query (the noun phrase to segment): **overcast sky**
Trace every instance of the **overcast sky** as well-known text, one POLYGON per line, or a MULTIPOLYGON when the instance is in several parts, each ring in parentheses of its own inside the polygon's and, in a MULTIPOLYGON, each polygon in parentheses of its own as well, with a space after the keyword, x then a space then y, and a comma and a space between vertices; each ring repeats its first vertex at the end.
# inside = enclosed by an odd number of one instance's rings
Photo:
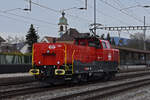
MULTIPOLYGON (((84 1, 86 0, 32 0, 32 2, 36 2, 34 3, 41 5, 39 6, 32 3, 32 11, 30 12, 24 11, 20 9, 28 8, 29 7, 28 0, 1 0, 0 3, 0 36, 4 37, 5 38, 8 36, 25 36, 30 26, 30 24, 34 24, 36 30, 38 30, 40 37, 47 36, 58 36, 58 22, 61 15, 60 11, 64 9, 66 9, 74 7, 84 7, 84 1)), ((139 6, 150 5, 150 0, 96 0, 97 2, 97 23, 99 23, 105 26, 116 26, 137 25, 143 25, 143 16, 146 16, 146 25, 150 25, 150 8, 143 8, 139 6), (127 8, 128 7, 134 7, 129 9, 125 9, 123 8, 127 8), (125 10, 122 10, 122 12, 119 10, 123 9, 125 10)), ((65 11, 66 15, 67 20, 68 18, 69 27, 75 28, 80 32, 89 32, 89 25, 94 22, 93 21, 93 1, 95 0, 88 0, 88 9, 86 10, 82 10, 82 11, 77 9, 67 10, 65 11)), ((129 35, 130 34, 135 32, 133 31, 129 32, 121 32, 121 36, 124 37, 128 37, 129 35)), ((106 31, 98 30, 98 35, 100 35, 104 33, 109 33, 106 31)), ((109 32, 111 35, 117 36, 117 32, 109 32)), ((149 34, 148 30, 147 32, 147 36, 149 34)))

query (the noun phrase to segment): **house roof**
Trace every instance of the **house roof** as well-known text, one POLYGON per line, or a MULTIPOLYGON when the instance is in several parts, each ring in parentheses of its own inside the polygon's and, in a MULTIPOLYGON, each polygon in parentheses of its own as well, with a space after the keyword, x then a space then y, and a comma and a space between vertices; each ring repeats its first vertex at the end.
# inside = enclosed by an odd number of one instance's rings
POLYGON ((53 42, 55 41, 53 40, 58 38, 54 37, 45 36, 41 41, 42 42, 54 43, 53 42))
POLYGON ((64 33, 61 37, 56 40, 59 41, 72 41, 76 38, 80 37, 86 34, 90 34, 88 33, 79 33, 76 29, 72 28, 68 29, 66 33, 64 33))
POLYGON ((45 36, 45 38, 49 41, 53 41, 53 38, 55 37, 51 37, 45 36))
POLYGON ((64 42, 71 41, 72 41, 76 39, 77 38, 85 36, 89 36, 91 34, 89 33, 79 33, 76 29, 72 28, 68 29, 66 33, 63 34, 60 38, 54 37, 45 36, 41 41, 42 42, 52 43, 58 41, 56 42, 60 41, 58 42, 62 41, 66 41, 64 42))
POLYGON ((0 42, 5 42, 5 41, 0 35, 0 42))

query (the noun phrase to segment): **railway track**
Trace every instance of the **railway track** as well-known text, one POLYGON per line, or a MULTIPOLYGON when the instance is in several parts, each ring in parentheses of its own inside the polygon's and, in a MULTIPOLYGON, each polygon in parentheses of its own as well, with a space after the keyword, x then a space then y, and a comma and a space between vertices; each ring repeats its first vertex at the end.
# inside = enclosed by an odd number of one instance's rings
POLYGON ((146 68, 129 68, 121 69, 120 68, 119 73, 121 73, 134 72, 143 71, 150 70, 150 68, 148 67, 144 67, 146 68))
POLYGON ((0 81, 0 87, 3 86, 16 85, 27 83, 34 82, 36 81, 33 76, 27 76, 25 77, 20 77, 6 78, 1 78, 0 80, 4 80, 2 81, 0 81))
MULTIPOLYGON (((28 88, 28 87, 23 89, 9 90, 1 92, 0 93, 0 98, 9 98, 18 96, 29 95, 31 94, 44 92, 51 91, 61 90, 66 88, 70 88, 74 87, 74 86, 70 87, 65 85, 60 85, 58 86, 53 87, 51 86, 42 86, 32 87, 28 88)), ((117 81, 121 81, 122 80, 127 79, 129 80, 130 78, 143 77, 146 75, 149 75, 150 73, 150 71, 146 72, 135 73, 132 75, 128 73, 127 75, 125 74, 126 75, 121 75, 121 74, 117 76, 117 78, 111 81, 109 81, 109 83, 117 81)), ((65 97, 62 97, 52 98, 52 100, 62 99, 65 98, 67 99, 78 96, 79 94, 79 96, 81 95, 90 93, 91 94, 93 92, 99 91, 104 89, 104 90, 108 89, 107 88, 109 89, 107 85, 106 87, 103 87, 103 89, 97 90, 92 90, 91 92, 89 91, 85 91, 80 94, 80 93, 68 95, 66 96, 65 94, 65 97)), ((75 85, 76 88, 77 87, 81 87, 85 85, 94 84, 98 82, 100 82, 102 81, 98 81, 94 82, 86 83, 82 85, 75 85)), ((120 84, 115 85, 117 86, 120 84)), ((105 82, 101 82, 103 83, 105 83, 105 82)), ((143 79, 142 81, 144 81, 143 79)), ((137 80, 136 82, 138 82, 137 80)), ((132 82, 131 84, 133 84, 132 82)))
MULTIPOLYGON (((5 78, 1 79, 4 81, 0 81, 0 87, 3 86, 17 85, 26 83, 35 82, 38 80, 35 80, 33 76, 29 76, 27 77, 17 77, 9 78, 5 78)), ((136 70, 135 69, 122 71, 122 70, 118 73, 120 74, 124 74, 133 73, 136 72, 134 73, 138 72, 140 73, 141 72, 145 72, 147 70, 147 71, 150 70, 150 69, 145 69, 146 68, 142 69, 144 68, 136 70)))
POLYGON ((79 91, 78 90, 74 93, 71 93, 67 95, 67 94, 65 95, 51 98, 48 100, 99 100, 105 97, 107 97, 118 93, 124 91, 138 87, 145 85, 146 85, 150 84, 150 78, 148 74, 147 77, 143 77, 138 79, 134 79, 134 78, 129 81, 124 81, 126 82, 120 81, 121 82, 117 81, 117 84, 113 84, 102 86, 98 86, 95 88, 89 88, 83 89, 79 91))
POLYGON ((41 86, 42 85, 36 85, 38 86, 29 87, 18 89, 9 90, 0 92, 0 99, 4 99, 11 98, 13 97, 26 95, 40 92, 48 91, 52 91, 57 89, 69 87, 67 86, 62 86, 62 85, 57 87, 53 87, 49 85, 45 85, 41 86))

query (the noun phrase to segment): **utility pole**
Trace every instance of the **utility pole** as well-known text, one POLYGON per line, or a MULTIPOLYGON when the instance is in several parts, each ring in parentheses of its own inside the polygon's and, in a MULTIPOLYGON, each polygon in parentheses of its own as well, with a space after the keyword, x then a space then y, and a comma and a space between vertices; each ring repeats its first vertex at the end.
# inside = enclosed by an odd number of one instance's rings
POLYGON ((30 7, 29 9, 31 12, 31 7, 32 1, 30 0, 29 3, 30 7))
POLYGON ((85 0, 85 7, 77 8, 83 10, 87 10, 87 0, 85 0))
POLYGON ((121 30, 119 30, 118 33, 119 38, 119 42, 118 44, 120 47, 120 38, 121 30))
POLYGON ((29 8, 26 8, 22 10, 29 11, 31 12, 31 7, 32 9, 31 5, 32 7, 31 3, 32 5, 32 0, 29 0, 29 8))
POLYGON ((145 15, 144 17, 144 28, 143 32, 144 36, 144 50, 146 50, 146 42, 145 44, 146 38, 146 34, 145 21, 145 15))
POLYGON ((94 33, 96 36, 96 0, 94 0, 94 33))

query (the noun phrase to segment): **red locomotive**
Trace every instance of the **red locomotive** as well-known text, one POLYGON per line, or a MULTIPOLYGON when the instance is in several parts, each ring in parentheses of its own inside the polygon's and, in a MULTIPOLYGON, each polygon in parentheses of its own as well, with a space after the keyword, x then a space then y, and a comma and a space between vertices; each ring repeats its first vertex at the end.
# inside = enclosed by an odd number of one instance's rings
POLYGON ((107 79, 113 77, 118 70, 119 56, 119 50, 115 49, 112 49, 109 42, 105 40, 101 40, 96 37, 86 36, 88 37, 84 37, 76 38, 73 44, 61 43, 35 43, 33 47, 33 67, 30 71, 37 79, 46 81, 51 82, 53 82, 57 80, 71 80, 82 81, 87 80, 92 77, 97 76, 107 79))

